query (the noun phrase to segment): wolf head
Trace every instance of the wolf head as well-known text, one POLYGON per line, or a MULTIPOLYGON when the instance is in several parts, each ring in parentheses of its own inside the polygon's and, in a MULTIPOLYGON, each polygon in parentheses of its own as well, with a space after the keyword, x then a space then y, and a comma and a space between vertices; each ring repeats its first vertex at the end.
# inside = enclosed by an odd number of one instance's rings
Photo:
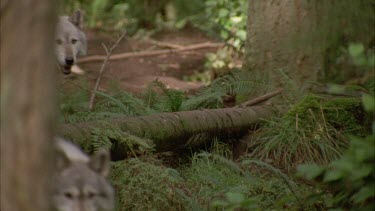
POLYGON ((96 152, 93 156, 89 157, 74 145, 64 140, 60 139, 57 142, 57 147, 58 153, 56 163, 58 171, 55 177, 55 187, 53 197, 53 205, 56 211, 110 211, 114 209, 114 193, 113 189, 107 180, 110 166, 109 164, 110 160, 108 151, 103 149, 96 152))
POLYGON ((82 12, 78 10, 73 13, 70 17, 66 16, 61 16, 58 21, 56 30, 55 39, 56 43, 55 44, 55 53, 59 64, 64 74, 71 74, 71 67, 76 63, 77 56, 82 55, 86 55, 87 51, 87 44, 86 37, 82 30, 83 22, 83 16, 82 12))

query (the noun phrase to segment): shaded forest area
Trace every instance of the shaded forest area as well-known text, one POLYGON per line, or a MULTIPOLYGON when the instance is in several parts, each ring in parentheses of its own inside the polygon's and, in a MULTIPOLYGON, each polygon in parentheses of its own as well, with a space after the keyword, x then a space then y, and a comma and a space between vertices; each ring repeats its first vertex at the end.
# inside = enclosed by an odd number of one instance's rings
MULTIPOLYGON (((45 70, 53 69, 53 64, 35 63, 35 56, 49 55, 51 50, 25 57, 39 71, 19 77, 30 70, 29 65, 17 67, 12 56, 23 50, 10 48, 18 40, 12 40, 11 17, 3 12, 18 4, 5 3, 1 5, 2 36, 1 41, 1 97, 1 153, 2 171, 16 172, 2 175, 2 201, 12 202, 20 198, 25 203, 17 206, 24 211, 32 197, 23 198, 16 194, 4 195, 11 192, 21 174, 39 178, 34 184, 44 185, 52 164, 43 158, 51 156, 49 138, 55 133, 70 140, 90 154, 104 147, 111 151, 112 163, 110 180, 116 190, 116 210, 375 210, 375 0, 294 1, 282 0, 63 0, 54 14, 71 14, 78 9, 84 12, 84 29, 88 45, 88 55, 79 58, 70 75, 45 74, 45 70), (45 166, 45 173, 38 173, 37 166, 45 166), (15 156, 20 168, 13 169, 15 156), (34 82, 22 83, 31 77, 34 82), (58 87, 46 91, 44 87, 58 87), (4 181, 11 181, 10 185, 3 185, 4 181)), ((51 10, 36 6, 34 17, 44 20, 47 27, 37 30, 51 33, 54 20, 51 10)), ((28 193, 34 188, 19 186, 18 192, 28 193)), ((42 208, 43 193, 39 193, 38 198, 42 208)), ((53 40, 41 37, 39 45, 43 45, 42 40, 53 40)), ((45 0, 33 0, 45 5, 45 0)), ((24 44, 33 50, 38 47, 24 44)))

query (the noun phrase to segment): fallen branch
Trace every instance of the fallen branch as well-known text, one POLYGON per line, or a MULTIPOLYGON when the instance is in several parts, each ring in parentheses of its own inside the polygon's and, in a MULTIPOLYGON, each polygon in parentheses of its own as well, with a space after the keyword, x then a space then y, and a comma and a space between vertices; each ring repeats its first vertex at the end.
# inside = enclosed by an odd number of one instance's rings
POLYGON ((90 112, 93 108, 95 97, 100 84, 101 79, 105 69, 105 67, 107 63, 110 59, 111 55, 113 51, 117 46, 121 40, 122 40, 126 33, 126 31, 124 31, 122 35, 121 35, 113 46, 108 50, 106 46, 103 43, 103 46, 106 51, 106 55, 103 63, 100 70, 99 75, 96 82, 94 89, 92 92, 90 99, 89 106, 89 110, 90 112))
MULTIPOLYGON (((118 60, 131 58, 152 56, 164 54, 176 53, 180 52, 189 51, 205 48, 216 48, 220 47, 224 45, 223 43, 211 43, 207 42, 209 43, 192 44, 194 45, 184 46, 183 48, 179 49, 167 49, 163 50, 147 51, 135 52, 116 54, 110 57, 109 60, 118 60)), ((98 55, 91 55, 93 56, 89 56, 79 59, 78 62, 79 64, 91 62, 96 62, 105 61, 107 57, 108 56, 98 55)))
POLYGON ((278 95, 282 92, 282 89, 279 89, 273 92, 268 93, 262 96, 255 98, 240 104, 241 105, 239 105, 235 107, 243 107, 252 106, 258 104, 267 100, 278 95))
POLYGON ((154 45, 161 47, 165 47, 175 49, 183 49, 184 47, 184 46, 171 43, 162 42, 154 40, 149 39, 146 41, 154 45))

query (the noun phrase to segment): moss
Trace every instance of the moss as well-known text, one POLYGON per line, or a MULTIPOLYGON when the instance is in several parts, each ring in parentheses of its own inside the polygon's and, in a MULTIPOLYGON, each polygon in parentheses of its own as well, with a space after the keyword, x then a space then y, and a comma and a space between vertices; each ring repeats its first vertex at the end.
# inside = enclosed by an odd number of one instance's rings
POLYGON ((330 124, 336 129, 341 132, 349 132, 356 135, 364 135, 368 129, 368 118, 362 107, 360 98, 349 97, 345 97, 325 98, 312 94, 308 94, 299 102, 292 107, 286 114, 283 118, 284 120, 291 119, 295 119, 298 113, 299 121, 309 121, 308 116, 311 116, 311 112, 316 116, 325 117, 316 121, 325 121, 330 124))
POLYGON ((357 98, 338 98, 336 99, 330 100, 323 103, 322 104, 324 110, 324 114, 328 122, 336 128, 337 130, 342 131, 349 132, 353 133, 357 135, 364 135, 365 131, 366 131, 364 121, 363 121, 366 115, 363 109, 361 104, 361 100, 357 98))
POLYGON ((369 91, 370 93, 374 95, 375 93, 375 74, 373 70, 372 72, 367 75, 364 79, 363 85, 365 89, 369 91))
POLYGON ((132 159, 125 161, 113 162, 111 180, 116 190, 116 194, 118 203, 118 210, 183 210, 184 202, 183 195, 179 194, 183 179, 176 170, 169 168, 163 166, 160 161, 150 157, 143 157, 144 160, 132 159))
MULTIPOLYGON (((225 210, 215 204, 219 201, 223 201, 224 197, 227 192, 239 193, 249 198, 254 198, 259 199, 255 202, 263 210, 279 210, 285 205, 284 200, 288 199, 289 203, 293 204, 297 202, 292 193, 289 185, 294 183, 288 178, 282 178, 277 175, 270 174, 268 169, 259 162, 254 162, 250 159, 243 159, 240 163, 236 163, 222 156, 205 152, 192 156, 190 165, 183 165, 175 169, 164 166, 158 155, 143 156, 138 159, 130 159, 123 161, 113 162, 111 172, 111 183, 115 187, 117 206, 117 211, 128 210, 220 210, 225 210), (275 203, 276 198, 279 203, 275 203)), ((305 184, 301 184, 300 191, 301 196, 311 192, 305 184)))
POLYGON ((311 94, 307 94, 302 100, 296 104, 285 114, 284 118, 290 119, 289 118, 295 119, 298 114, 299 119, 300 118, 304 118, 306 115, 307 110, 310 109, 316 110, 319 109, 320 106, 319 99, 317 96, 311 94))
POLYGON ((344 149, 348 147, 349 141, 346 135, 349 134, 360 136, 364 136, 369 132, 366 119, 369 119, 362 108, 361 99, 349 97, 331 97, 329 98, 312 94, 308 94, 300 101, 293 106, 282 118, 271 121, 263 127, 265 132, 261 137, 253 141, 249 144, 249 148, 252 149, 252 158, 271 161, 274 166, 290 171, 294 171, 295 167, 303 163, 316 163, 325 165, 341 156, 344 149))

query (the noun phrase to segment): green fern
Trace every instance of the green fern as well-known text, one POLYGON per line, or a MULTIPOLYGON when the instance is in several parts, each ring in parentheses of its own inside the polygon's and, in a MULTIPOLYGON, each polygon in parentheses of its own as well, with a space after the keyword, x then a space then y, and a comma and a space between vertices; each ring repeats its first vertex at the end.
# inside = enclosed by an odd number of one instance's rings
POLYGON ((102 123, 100 127, 93 128, 91 133, 92 147, 96 150, 100 148, 105 148, 110 149, 114 144, 123 146, 127 146, 127 147, 134 157, 138 154, 144 154, 145 152, 149 152, 153 150, 154 145, 152 141, 147 139, 142 138, 135 136, 123 131, 120 129, 104 123, 102 123), (116 140, 117 142, 113 144, 113 140, 116 140))
POLYGON ((110 99, 109 101, 105 100, 99 101, 96 107, 95 111, 109 111, 115 113, 122 113, 123 115, 132 116, 144 115, 150 113, 152 113, 149 109, 145 107, 143 100, 131 94, 124 91, 121 91, 111 97, 110 95, 106 94, 106 97, 110 99))
POLYGON ((250 73, 244 71, 238 70, 234 70, 229 74, 219 78, 212 82, 210 86, 202 89, 194 96, 183 102, 181 106, 182 110, 192 110, 202 108, 223 108, 223 97, 230 95, 233 96, 239 95, 249 97, 247 96, 253 95, 257 92, 259 92, 259 88, 266 89, 265 83, 258 81, 253 80, 250 73))
POLYGON ((181 110, 185 111, 190 110, 195 110, 201 108, 208 108, 206 109, 213 108, 219 108, 223 107, 223 101, 222 97, 225 96, 225 93, 219 91, 213 92, 213 90, 209 90, 211 91, 206 91, 199 93, 195 96, 191 97, 182 103, 181 108, 181 110))
POLYGON ((169 89, 167 88, 165 84, 164 84, 158 80, 156 80, 152 82, 151 86, 155 87, 161 90, 162 93, 156 98, 154 100, 154 108, 159 111, 164 112, 173 112, 180 111, 181 106, 183 101, 185 100, 185 96, 183 92, 177 90, 169 89))
POLYGON ((230 95, 233 96, 246 96, 246 98, 259 90, 259 88, 265 88, 264 83, 252 80, 250 74, 246 72, 238 70, 215 80, 211 85, 200 90, 195 96, 188 97, 181 91, 170 89, 164 84, 158 80, 153 81, 141 95, 137 96, 120 89, 112 90, 116 94, 112 94, 101 92, 97 92, 97 98, 95 108, 92 112, 87 111, 88 101, 88 91, 85 89, 73 92, 74 94, 68 93, 64 93, 62 97, 63 101, 60 107, 62 114, 61 121, 65 123, 71 123, 89 121, 95 121, 123 116, 136 116, 164 112, 171 112, 192 110, 201 109, 212 109, 224 107, 223 97, 230 95))

